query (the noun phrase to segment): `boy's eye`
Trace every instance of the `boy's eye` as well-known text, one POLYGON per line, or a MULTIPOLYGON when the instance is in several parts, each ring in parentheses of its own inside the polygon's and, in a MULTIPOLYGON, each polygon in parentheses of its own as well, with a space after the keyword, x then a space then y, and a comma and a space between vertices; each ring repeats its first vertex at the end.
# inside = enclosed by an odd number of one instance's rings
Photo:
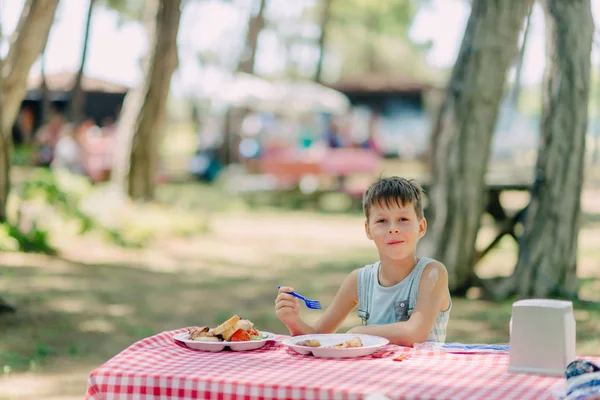
POLYGON ((406 222, 404 221, 409 221, 409 218, 405 217, 403 217, 402 216, 401 221, 406 222))
POLYGON ((375 222, 377 223, 381 223, 385 222, 385 219, 379 219, 375 222))

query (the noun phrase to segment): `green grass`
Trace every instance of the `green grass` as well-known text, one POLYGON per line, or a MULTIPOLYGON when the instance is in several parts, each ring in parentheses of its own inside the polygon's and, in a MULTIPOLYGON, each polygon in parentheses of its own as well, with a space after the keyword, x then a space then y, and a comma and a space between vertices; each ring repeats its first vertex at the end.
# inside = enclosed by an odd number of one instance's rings
MULTIPOLYGON (((0 399, 81 398, 89 372, 137 340, 159 332, 198 324, 214 325, 236 313, 255 322, 259 329, 286 334, 285 327, 275 318, 273 307, 277 284, 288 284, 300 289, 309 297, 320 299, 325 306, 330 303, 343 278, 352 270, 376 259, 375 247, 364 236, 362 215, 356 211, 348 213, 273 207, 268 198, 264 205, 251 206, 240 198, 229 194, 221 186, 187 182, 162 185, 157 190, 158 203, 107 212, 120 221, 134 221, 131 235, 153 232, 153 239, 143 247, 120 247, 95 234, 79 236, 64 231, 53 243, 59 251, 59 256, 0 252, 0 294, 18 307, 18 313, 0 315, 0 368, 4 376, 0 380, 0 399)), ((508 341, 508 326, 512 301, 495 303, 474 299, 454 298, 447 341, 500 343, 508 341)), ((600 272, 597 268, 600 221, 597 213, 591 213, 584 225, 579 256, 582 274, 581 295, 587 300, 600 302, 600 272)), ((600 355, 600 310, 576 304, 578 354, 600 355)), ((482 262, 477 272, 485 276, 508 275, 514 265, 516 245, 507 237, 482 262)), ((186 127, 180 127, 180 138, 165 146, 166 166, 182 171, 194 139, 186 127)), ((394 161, 386 161, 386 173, 420 173, 422 167, 416 164, 403 169, 394 161)), ((90 201, 93 209, 108 207, 98 187, 90 201)), ((14 172, 16 183, 32 176, 33 170, 18 167, 14 172)), ((344 331, 360 322, 354 312, 341 327, 344 331)), ((321 313, 302 309, 302 316, 312 322, 321 313)), ((492 237, 493 230, 487 226, 480 238, 483 244, 492 237)))
MULTIPOLYGON (((61 242, 62 257, 15 253, 0 254, 0 293, 19 308, 16 315, 0 315, 0 365, 6 377, 0 381, 0 392, 14 390, 26 376, 36 382, 70 378, 60 388, 42 386, 30 398, 58 395, 80 396, 85 389, 85 378, 90 371, 137 340, 159 332, 197 324, 215 325, 235 313, 254 321, 260 329, 280 333, 287 332, 274 315, 273 305, 277 284, 287 284, 300 288, 307 296, 320 299, 326 305, 330 303, 340 283, 350 270, 375 260, 376 254, 371 242, 364 238, 361 215, 327 214, 303 211, 241 210, 225 207, 225 201, 219 202, 219 194, 202 185, 176 185, 161 189, 163 198, 177 203, 184 196, 199 195, 194 204, 180 205, 190 211, 214 202, 224 210, 211 212, 209 233, 182 238, 166 237, 147 248, 125 249, 88 237, 74 237, 61 242)), ((495 303, 480 300, 455 298, 446 340, 465 342, 507 342, 511 302, 495 303)), ((576 306, 578 354, 600 355, 600 310, 576 306)), ((499 249, 491 253, 483 269, 496 265, 510 266, 512 244, 503 242, 499 249)), ((600 277, 596 276, 582 281, 582 293, 589 299, 600 301, 600 277)), ((354 312, 342 326, 343 331, 360 322, 354 312)), ((591 249, 585 248, 581 251, 583 262, 596 255, 591 249)), ((302 315, 310 322, 320 313, 303 310, 302 315)))

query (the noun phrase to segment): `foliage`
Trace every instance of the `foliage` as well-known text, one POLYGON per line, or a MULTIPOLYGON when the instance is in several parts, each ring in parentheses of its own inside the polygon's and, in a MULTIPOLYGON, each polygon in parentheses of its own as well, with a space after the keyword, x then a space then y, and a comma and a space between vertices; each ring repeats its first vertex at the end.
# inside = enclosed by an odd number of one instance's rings
POLYGON ((40 170, 33 179, 27 181, 22 184, 18 191, 18 197, 23 202, 28 202, 41 201, 51 206, 65 217, 69 219, 76 220, 79 224, 79 233, 82 234, 91 230, 94 226, 94 222, 92 218, 81 210, 80 203, 83 197, 91 190, 91 186, 85 178, 62 173, 55 174, 47 170, 40 170))
POLYGON ((56 252, 49 243, 49 235, 47 230, 35 226, 27 232, 23 232, 17 227, 6 222, 1 224, 0 225, 0 251, 18 251, 49 254, 55 254, 56 252))
POLYGON ((184 237, 207 232, 206 216, 190 217, 188 211, 175 209, 169 205, 132 203, 125 200, 111 200, 109 194, 110 188, 102 186, 94 187, 85 177, 42 169, 16 186, 13 195, 13 223, 0 226, 0 250, 11 251, 40 252, 50 254, 56 253, 50 244, 50 239, 55 235, 61 236, 91 234, 98 235, 111 243, 122 247, 141 248, 148 245, 153 241, 167 236, 184 237))
POLYGON ((79 203, 83 195, 89 188, 85 181, 63 180, 62 186, 59 178, 54 174, 46 170, 40 170, 30 179, 26 180, 15 188, 17 203, 16 201, 15 223, 5 223, 0 226, 0 249, 6 251, 39 252, 49 254, 57 253, 50 243, 50 221, 58 214, 76 223, 80 234, 90 231, 94 225, 93 219, 81 211, 79 203))
POLYGON ((329 39, 328 48, 340 56, 342 77, 365 73, 385 73, 404 74, 417 78, 425 78, 414 74, 428 75, 427 67, 422 57, 421 51, 425 48, 411 42, 408 34, 414 17, 418 10, 420 2, 413 0, 383 0, 379 1, 367 0, 333 0, 331 20, 327 28, 329 39))
POLYGON ((143 0, 99 0, 99 3, 110 9, 112 9, 118 12, 121 18, 134 20, 138 21, 142 19, 143 10, 146 2, 143 0))

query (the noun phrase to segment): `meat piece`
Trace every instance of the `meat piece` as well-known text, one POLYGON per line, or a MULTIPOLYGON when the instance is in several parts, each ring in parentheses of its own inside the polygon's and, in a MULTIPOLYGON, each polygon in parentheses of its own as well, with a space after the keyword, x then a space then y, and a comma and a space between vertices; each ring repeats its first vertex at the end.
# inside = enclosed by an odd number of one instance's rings
POLYGON ((321 345, 319 341, 315 339, 310 339, 308 340, 300 341, 295 344, 299 346, 314 347, 320 347, 321 345))
POLYGON ((360 338, 356 337, 353 338, 343 343, 338 344, 333 347, 337 348, 353 348, 360 347, 364 346, 360 338))

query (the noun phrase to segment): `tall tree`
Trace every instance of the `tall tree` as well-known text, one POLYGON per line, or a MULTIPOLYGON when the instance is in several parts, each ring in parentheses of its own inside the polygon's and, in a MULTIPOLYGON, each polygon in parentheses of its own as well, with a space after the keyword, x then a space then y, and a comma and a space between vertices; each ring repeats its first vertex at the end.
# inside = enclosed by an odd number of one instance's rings
POLYGON ((541 136, 536 167, 537 176, 525 222, 524 231, 521 241, 518 261, 513 275, 504 288, 504 296, 515 292, 522 297, 538 297, 559 296, 568 298, 577 296, 577 277, 576 272, 579 228, 581 211, 580 204, 584 175, 585 137, 587 129, 591 63, 591 50, 594 28, 590 0, 545 0, 544 4, 546 29, 546 65, 543 88, 541 136))
POLYGON ((4 99, 3 106, 4 110, 1 128, 6 136, 8 135, 18 113, 22 101, 26 93, 26 84, 31 66, 40 55, 46 44, 59 0, 27 0, 24 5, 16 31, 12 36, 9 51, 3 66, 4 78, 2 89, 4 93, 4 99))
POLYGON ((252 74, 254 73, 256 53, 259 37, 261 32, 265 25, 265 21, 264 14, 266 6, 266 0, 260 0, 260 4, 257 13, 251 17, 248 23, 248 28, 243 52, 238 67, 238 71, 252 74))
POLYGON ((526 19, 522 42, 520 47, 519 54, 517 61, 515 76, 515 81, 512 93, 511 94, 511 102, 515 110, 517 110, 518 106, 521 89, 522 74, 524 63, 524 58, 526 50, 530 32, 533 7, 534 2, 531 2, 528 14, 526 19))
POLYGON ((82 86, 82 82, 87 58, 92 19, 94 7, 96 0, 89 0, 84 37, 82 53, 79 69, 76 75, 73 87, 71 93, 69 108, 69 115, 71 120, 75 121, 79 121, 83 116, 85 108, 85 93, 82 86))
POLYGON ((431 249, 436 258, 444 262, 449 271, 449 286, 454 293, 463 293, 471 286, 474 276, 475 243, 483 208, 484 178, 500 102, 503 97, 507 71, 517 55, 519 34, 529 8, 529 3, 522 0, 474 0, 462 43, 448 86, 447 93, 433 130, 432 179, 430 193, 429 232, 431 249))
POLYGON ((41 82, 40 86, 41 92, 41 123, 46 124, 50 117, 52 106, 50 95, 50 90, 48 86, 46 68, 47 50, 45 49, 41 56, 41 69, 40 73, 41 77, 41 82))
POLYGON ((318 45, 319 47, 319 57, 317 62, 317 66, 315 74, 315 82, 322 82, 322 72, 327 40, 327 30, 331 17, 331 5, 334 0, 324 0, 323 4, 321 20, 320 25, 320 33, 318 45))
MULTIPOLYGON (((9 172, 10 164, 9 137, 0 130, 0 205, 3 205, 0 209, 0 222, 4 222, 7 220, 6 207, 10 186, 9 172)), ((3 101, 3 90, 0 90, 0 122, 2 120, 4 112, 3 101)), ((3 88, 3 61, 0 56, 0 88, 3 88)), ((2 21, 0 17, 0 40, 2 37, 2 21)))
POLYGON ((116 154, 114 174, 117 185, 125 184, 127 193, 133 199, 151 200, 154 196, 155 176, 158 160, 158 141, 163 130, 166 118, 167 101, 170 85, 171 77, 178 64, 177 49, 177 37, 181 13, 181 0, 154 0, 147 3, 149 10, 155 10, 154 22, 148 25, 152 44, 150 57, 143 63, 144 81, 141 87, 133 90, 127 95, 120 120, 117 135, 122 148, 127 150, 116 154))
POLYGON ((2 78, 0 89, 2 96, 0 107, 2 109, 0 121, 0 133, 2 137, 0 145, 0 222, 6 221, 6 202, 10 187, 11 129, 16 117, 25 94, 28 75, 33 62, 37 59, 45 46, 58 4, 58 0, 26 0, 16 30, 12 36, 9 51, 0 71, 2 78))

